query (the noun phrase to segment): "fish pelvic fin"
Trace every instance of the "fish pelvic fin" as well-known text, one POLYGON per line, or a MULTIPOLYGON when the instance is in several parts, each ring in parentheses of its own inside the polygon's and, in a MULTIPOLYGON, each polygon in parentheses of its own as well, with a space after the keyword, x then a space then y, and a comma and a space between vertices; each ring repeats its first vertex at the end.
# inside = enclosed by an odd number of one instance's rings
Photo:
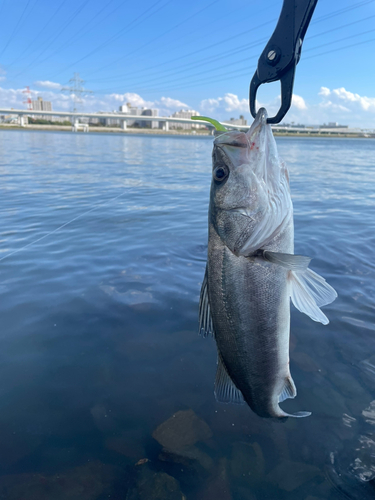
POLYGON ((291 376, 289 375, 286 380, 282 392, 280 393, 278 402, 280 403, 286 400, 287 399, 293 399, 297 396, 297 391, 293 380, 291 376))
POLYGON ((260 250, 254 255, 260 257, 269 262, 289 270, 288 278, 291 285, 291 299, 294 305, 299 311, 308 315, 313 321, 320 322, 325 325, 329 323, 329 321, 325 314, 319 308, 331 303, 338 297, 337 292, 326 282, 324 278, 308 268, 311 259, 305 256, 281 253, 273 252, 266 250, 260 250))
POLYGON ((244 400, 243 396, 241 392, 236 386, 230 377, 227 371, 221 358, 220 354, 218 354, 217 370, 216 374, 215 383, 215 387, 214 391, 216 400, 219 402, 223 403, 244 404, 244 400))
POLYGON ((205 273, 201 289, 199 307, 199 333, 206 337, 210 334, 214 337, 214 331, 211 312, 210 308, 208 292, 208 287, 207 266, 205 272, 205 273))

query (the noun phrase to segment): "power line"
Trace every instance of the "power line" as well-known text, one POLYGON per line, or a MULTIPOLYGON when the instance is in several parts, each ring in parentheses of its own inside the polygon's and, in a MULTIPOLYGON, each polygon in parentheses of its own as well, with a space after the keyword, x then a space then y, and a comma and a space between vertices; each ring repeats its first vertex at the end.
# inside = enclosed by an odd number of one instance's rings
POLYGON ((350 23, 348 23, 344 25, 338 26, 340 27, 330 28, 330 29, 308 37, 307 39, 310 40, 319 36, 321 36, 328 33, 331 33, 340 29, 357 24, 361 22, 366 21, 370 19, 375 17, 375 14, 371 16, 368 16, 359 20, 354 21, 350 23))
POLYGON ((90 0, 85 0, 76 10, 68 20, 63 26, 59 32, 53 37, 51 42, 49 42, 50 38, 42 45, 47 45, 45 49, 37 56, 30 63, 25 69, 14 76, 13 78, 17 78, 19 75, 24 74, 25 70, 32 66, 35 66, 35 62, 38 58, 42 56, 50 46, 66 29, 77 17, 90 0))
MULTIPOLYGON (((110 43, 115 40, 125 32, 126 32, 127 28, 133 29, 133 28, 138 25, 132 26, 136 21, 140 19, 146 14, 151 11, 154 7, 163 0, 157 0, 152 6, 148 8, 140 15, 123 28, 115 35, 109 39, 98 46, 93 50, 85 56, 76 61, 57 73, 52 75, 51 79, 58 75, 70 68, 81 62, 97 52, 110 43)), ((166 3, 140 21, 139 24, 153 15, 173 1, 174 0, 168 0, 166 3)))
POLYGON ((328 54, 332 52, 334 52, 342 50, 367 43, 375 41, 375 38, 372 38, 372 39, 359 42, 341 47, 316 54, 304 58, 304 60, 307 60, 316 57, 328 54))
MULTIPOLYGON (((191 63, 183 64, 178 66, 174 66, 174 68, 163 72, 164 75, 154 78, 154 75, 160 75, 160 72, 149 72, 150 68, 139 71, 135 73, 142 73, 147 72, 147 79, 153 78, 153 81, 163 79, 170 73, 173 75, 182 73, 189 68, 189 71, 194 68, 207 64, 211 64, 213 62, 226 56, 231 56, 249 49, 267 40, 267 37, 245 45, 242 45, 230 50, 231 51, 221 52, 217 57, 207 57, 191 63), (184 68, 182 70, 174 71, 180 68, 184 68)), ((334 31, 362 22, 375 17, 375 15, 367 17, 320 33, 312 36, 309 39, 315 38, 334 31)), ((129 82, 123 74, 121 77, 117 78, 110 77, 91 81, 113 81, 117 80, 129 82)), ((260 25, 255 29, 258 29, 268 23, 264 23, 264 25, 260 25)), ((313 49, 306 49, 305 52, 313 49)), ((157 65, 153 67, 158 67, 161 65, 157 65)), ((134 71, 131 75, 134 76, 134 71)), ((368 32, 363 32, 364 34, 368 32)), ((169 74, 168 78, 170 78, 169 74)))
MULTIPOLYGON (((167 63, 156 65, 152 67, 148 67, 147 70, 141 70, 131 74, 143 73, 147 71, 146 79, 153 76, 149 74, 149 70, 155 67, 165 66, 167 64, 181 60, 201 52, 210 48, 215 47, 222 43, 247 33, 253 30, 248 30, 246 31, 224 40, 192 52, 184 56, 180 56, 171 60, 167 63)), ((358 8, 369 3, 371 3, 375 0, 365 0, 346 8, 337 10, 319 17, 315 22, 319 23, 320 22, 342 14, 343 13, 353 9, 358 8)), ((241 51, 241 49, 236 50, 227 52, 227 55, 231 55, 237 53, 241 51)), ((172 70, 167 71, 167 73, 172 73, 172 75, 177 73, 181 73, 182 71, 175 72, 175 66, 172 70)), ((92 80, 95 81, 102 81, 107 80, 114 81, 113 76, 108 78, 99 80, 92 80)), ((126 77, 123 76, 118 78, 121 81, 125 80, 126 77)), ((220 56, 212 58, 212 61, 217 60, 220 56)), ((197 67, 202 64, 193 64, 193 67, 197 67)), ((341 28, 357 22, 358 21, 342 26, 341 28)), ((107 67, 108 66, 105 66, 96 70, 98 71, 107 67)), ((164 76, 164 75, 156 79, 161 80, 164 76)), ((192 66, 192 63, 191 63, 185 66, 192 66)), ((314 35, 312 38, 319 35, 314 35)), ((268 24, 267 22, 262 25, 268 24)), ((204 59, 207 61, 209 58, 204 59)), ((167 77, 170 78, 171 74, 167 77)), ((116 62, 120 59, 118 59, 114 62, 116 62)))
MULTIPOLYGON (((235 51, 231 51, 225 52, 214 58, 206 58, 197 63, 190 63, 190 69, 204 65, 208 66, 207 65, 207 59, 211 59, 209 63, 219 60, 228 55, 234 56, 234 54, 239 53, 254 47, 261 45, 267 42, 268 38, 263 38, 249 44, 244 48, 235 51)), ((196 75, 201 75, 207 73, 211 73, 217 69, 222 70, 224 65, 220 64, 220 65, 210 69, 203 72, 201 71, 197 73, 189 74, 189 77, 196 75)), ((242 62, 250 60, 256 57, 255 55, 239 60, 241 61, 233 61, 229 63, 226 63, 225 68, 233 66, 242 62)), ((153 82, 160 80, 170 80, 170 75, 163 75, 155 78, 153 75, 149 75, 153 82)), ((173 71, 173 75, 184 73, 186 69, 183 69, 179 71, 170 70, 173 71)), ((186 79, 186 75, 181 77, 177 78, 177 80, 186 79)), ((136 83, 140 83, 137 80, 136 83)), ((150 80, 148 77, 148 81, 150 80)))
MULTIPOLYGON (((198 15, 205 10, 215 4, 221 0, 215 0, 209 4, 179 23, 174 26, 168 30, 154 38, 148 41, 148 42, 129 53, 124 56, 119 57, 121 58, 116 59, 116 63, 125 59, 131 55, 148 46, 172 31, 176 29, 193 18, 198 15)), ((107 68, 114 63, 110 63, 100 68, 100 70, 100 71, 107 68)), ((99 71, 99 68, 98 70, 95 72, 99 71)))
MULTIPOLYGON (((212 48, 237 38, 261 28, 269 24, 274 23, 277 19, 269 21, 249 30, 246 30, 240 33, 216 42, 207 46, 191 52, 183 56, 179 56, 164 63, 161 63, 133 73, 134 74, 148 72, 149 69, 158 68, 186 58, 196 54, 201 53, 212 48)), ((113 77, 109 77, 104 79, 99 79, 89 80, 92 82, 109 80, 113 81, 115 79, 113 77)), ((247 46, 248 47, 252 46, 254 42, 250 42, 247 46)), ((227 54, 231 54, 231 51, 224 53, 227 54)), ((210 56, 204 59, 207 60, 211 57, 210 56)), ((241 45, 242 48, 246 46, 241 45)), ((174 65, 173 71, 176 67, 174 65)), ((221 57, 221 53, 218 57, 221 57)), ((122 74, 121 78, 124 78, 122 74)), ((189 64, 194 64, 193 62, 189 64)), ((178 66, 178 68, 182 66, 178 66)))
MULTIPOLYGON (((328 14, 321 16, 313 21, 312 24, 318 23, 339 15, 345 12, 361 7, 366 4, 373 3, 375 0, 365 0, 351 6, 341 9, 339 9, 328 14)), ((122 56, 114 61, 108 65, 103 66, 88 74, 94 74, 113 65, 131 54, 127 54, 126 56, 122 56)), ((213 44, 206 48, 200 49, 189 54, 190 55, 206 50, 211 47, 216 46, 220 43, 224 42, 217 42, 213 44)), ((179 60, 188 56, 181 56, 169 62, 179 60)), ((230 38, 224 41, 227 41, 233 38, 240 36, 240 34, 230 38)), ((247 30, 241 34, 247 33, 254 30, 247 30)), ((278 19, 276 17, 275 21, 278 19)))
MULTIPOLYGON (((243 10, 242 6, 239 8, 233 9, 228 13, 226 11, 224 15, 212 20, 212 25, 216 25, 218 21, 224 18, 226 19, 225 30, 227 30, 232 26, 238 24, 238 18, 235 22, 229 23, 227 21, 229 15, 235 13, 239 10, 243 10)), ((185 37, 190 36, 200 30, 201 36, 194 37, 195 41, 202 39, 207 39, 207 35, 206 28, 203 29, 197 25, 194 29, 185 34, 185 37)), ((245 33, 249 33, 267 25, 276 22, 277 18, 275 19, 254 27, 253 28, 229 38, 227 40, 241 36, 245 33)), ((186 46, 186 39, 180 39, 180 43, 173 43, 172 47, 169 40, 165 42, 168 44, 168 53, 177 49, 182 46, 186 46)), ((279 5, 279 0, 270 4, 268 2, 266 7, 262 9, 256 9, 256 15, 266 10, 269 11, 272 6, 279 5)), ((150 69, 166 65, 173 61, 170 60, 165 63, 158 63, 158 64, 136 72, 136 73, 148 71, 150 69)), ((250 12, 252 13, 246 16, 241 15, 241 22, 242 22, 250 17, 254 23, 254 12, 250 12)), ((156 45, 155 48, 147 51, 148 56, 154 52, 160 52, 160 45, 156 45)), ((88 73, 88 76, 96 73, 103 68, 96 68, 94 72, 88 73)), ((203 49, 199 49, 193 53, 200 53, 203 49)), ((223 42, 217 42, 210 46, 216 46, 217 44, 223 42)), ((90 81, 100 81, 105 79, 96 79, 90 81)), ((210 36, 212 37, 214 32, 210 30, 210 36)), ((175 60, 179 60, 182 56, 178 56, 175 60)), ((117 61, 114 61, 110 64, 114 64, 117 61)), ((138 56, 136 59, 139 62, 138 56)))
MULTIPOLYGON (((105 16, 101 18, 99 22, 95 24, 86 30, 85 31, 79 30, 79 32, 70 39, 70 43, 64 43, 61 45, 48 56, 41 61, 39 61, 37 65, 39 65, 59 53, 63 50, 72 45, 77 43, 77 41, 84 37, 88 33, 94 29, 98 24, 102 25, 105 19, 106 19, 115 12, 121 8, 124 4, 129 2, 129 0, 124 0, 123 2, 105 16)), ((94 15, 85 25, 86 27, 94 21, 98 16, 102 14, 114 0, 110 0, 107 4, 94 15)), ((62 2, 64 3, 67 1, 65 0, 62 2)))
POLYGON ((18 28, 21 23, 24 16, 31 1, 32 0, 28 0, 16 25, 11 35, 3 49, 0 54, 1 57, 11 42, 18 28))
POLYGON ((364 0, 366 1, 359 2, 356 4, 340 9, 329 14, 326 14, 317 18, 316 18, 312 21, 311 25, 324 21, 341 14, 363 6, 374 2, 375 0, 364 0))
MULTIPOLYGON (((167 88, 163 87, 158 88, 158 87, 150 89, 148 88, 141 88, 137 87, 136 92, 151 93, 161 91, 169 91, 185 89, 201 85, 203 83, 220 82, 218 81, 232 80, 241 76, 249 75, 249 71, 248 69, 243 73, 236 73, 230 76, 224 76, 226 73, 221 73, 202 79, 194 80, 186 85, 179 85, 181 86, 167 88), (222 76, 224 77, 221 78, 217 78, 222 76)), ((366 43, 372 41, 373 39, 360 42, 335 49, 330 50, 302 59, 305 60, 320 55, 324 55, 335 51, 342 50, 349 47, 366 43)), ((333 43, 341 42, 351 38, 375 31, 375 30, 368 30, 370 31, 363 32, 342 38, 334 42, 327 43, 309 50, 315 50, 322 47, 330 45, 333 43)), ((258 55, 254 55, 253 57, 239 61, 232 64, 239 64, 245 60, 256 59, 258 55)), ((104 89, 96 92, 100 93, 108 92, 115 89, 104 89)), ((239 71, 246 68, 239 68, 238 71, 239 71)), ((202 73, 203 74, 209 71, 202 73)))
POLYGON ((334 43, 338 43, 345 40, 370 33, 374 32, 375 30, 375 28, 359 33, 352 35, 347 36, 337 40, 332 41, 328 43, 326 43, 310 48, 307 49, 303 52, 309 52, 312 50, 313 50, 330 45, 334 43))
POLYGON ((33 40, 25 49, 19 56, 19 57, 14 60, 11 64, 7 65, 7 68, 10 68, 14 64, 21 59, 23 54, 28 51, 39 37, 45 30, 56 16, 66 2, 68 0, 63 0, 52 16, 49 19, 33 40))
MULTIPOLYGON (((163 84, 163 80, 173 84, 182 80, 189 82, 193 77, 193 82, 195 76, 202 76, 208 73, 214 77, 221 76, 227 72, 227 68, 237 66, 242 63, 246 61, 247 62, 258 57, 255 55, 242 59, 238 61, 233 61, 225 65, 225 73, 220 72, 224 68, 223 67, 222 64, 206 70, 186 76, 175 78, 171 81, 170 76, 161 76, 158 78, 152 78, 153 83, 158 80, 160 81, 157 84, 163 84), (216 76, 215 71, 219 71, 219 72, 216 76)), ((308 52, 335 43, 339 43, 343 41, 370 33, 374 32, 374 29, 362 32, 352 35, 346 36, 337 40, 322 44, 312 48, 308 49, 303 52, 308 52)), ((259 40, 253 44, 253 46, 260 45, 264 43, 268 39, 262 39, 264 40, 259 40)), ((143 91, 142 87, 138 87, 138 91, 143 91)), ((167 90, 164 88, 160 88, 160 90, 167 90)), ((182 73, 180 71, 173 74, 182 73)), ((239 68, 240 71, 243 68, 239 68)), ((197 80, 198 82, 203 80, 197 80)), ((155 90, 159 90, 157 87, 155 90)), ((138 81, 138 85, 140 84, 138 81)))

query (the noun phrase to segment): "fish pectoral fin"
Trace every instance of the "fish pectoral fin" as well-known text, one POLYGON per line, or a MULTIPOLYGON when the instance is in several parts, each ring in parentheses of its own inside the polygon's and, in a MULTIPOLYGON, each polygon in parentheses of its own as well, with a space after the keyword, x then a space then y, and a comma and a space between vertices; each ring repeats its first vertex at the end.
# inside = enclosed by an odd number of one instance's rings
POLYGON ((321 323, 325 325, 329 323, 328 319, 320 309, 321 306, 326 305, 334 301, 337 296, 336 292, 323 278, 313 271, 307 268, 306 271, 302 273, 297 271, 292 271, 289 273, 289 277, 291 284, 291 299, 294 305, 299 311, 308 315, 313 320, 321 323))
POLYGON ((312 259, 306 256, 275 252, 270 251, 266 250, 260 250, 262 256, 265 260, 278 265, 292 271, 306 271, 311 260, 312 259))
POLYGON ((210 308, 208 292, 208 288, 207 267, 206 268, 204 278, 201 289, 199 307, 199 333, 206 337, 210 334, 214 337, 214 331, 211 313, 210 308))
POLYGON ((279 404, 287 399, 293 399, 297 396, 297 391, 293 380, 291 376, 289 375, 286 380, 282 391, 279 396, 279 404))
POLYGON ((226 369, 221 358, 220 354, 218 354, 217 370, 216 374, 215 383, 215 387, 214 391, 216 400, 219 402, 223 403, 244 404, 244 399, 242 394, 240 390, 236 387, 234 383, 228 374, 226 369))

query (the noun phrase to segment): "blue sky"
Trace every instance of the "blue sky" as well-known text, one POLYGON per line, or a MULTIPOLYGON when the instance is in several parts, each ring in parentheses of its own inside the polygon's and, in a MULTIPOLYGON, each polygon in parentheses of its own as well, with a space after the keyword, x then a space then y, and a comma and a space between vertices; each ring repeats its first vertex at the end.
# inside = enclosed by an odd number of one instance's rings
MULTIPOLYGON (((24 107, 25 94, 21 91, 29 85, 33 95, 52 100, 54 109, 71 109, 71 96, 61 92, 61 86, 68 86, 74 72, 79 72, 85 87, 94 92, 84 97, 83 107, 86 111, 113 110, 125 102, 159 108, 161 113, 169 114, 178 109, 194 109, 222 120, 244 114, 248 119, 248 89, 258 58, 275 27, 282 5, 282 0, 193 0, 189 2, 162 0, 136 2, 128 0, 54 0, 0 0, 0 14, 2 21, 0 44, 0 107, 24 107)), ((375 50, 375 0, 319 0, 304 43, 301 60, 297 68, 293 105, 286 118, 288 122, 319 123, 334 121, 364 128, 375 128, 375 62, 371 52, 375 50)), ((278 105, 279 85, 271 84, 261 87, 258 100, 272 112, 278 105)))

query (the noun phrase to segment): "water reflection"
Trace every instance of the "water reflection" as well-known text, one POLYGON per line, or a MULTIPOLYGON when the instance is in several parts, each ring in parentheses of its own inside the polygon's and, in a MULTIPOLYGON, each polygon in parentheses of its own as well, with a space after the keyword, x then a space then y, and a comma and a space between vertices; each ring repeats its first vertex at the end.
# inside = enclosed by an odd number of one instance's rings
POLYGON ((297 401, 285 401, 286 410, 292 412, 304 407, 314 411, 311 418, 282 424, 261 420, 248 409, 216 404, 213 393, 216 356, 214 341, 197 336, 197 307, 206 256, 211 139, 118 136, 114 135, 5 132, 0 133, 1 218, 0 255, 16 250, 97 205, 102 206, 39 243, 2 261, 0 269, 1 358, 0 371, 0 496, 9 499, 36 498, 123 499, 157 498, 245 500, 330 500, 346 498, 373 498, 375 369, 373 325, 374 267, 372 260, 374 242, 373 193, 371 187, 375 174, 373 166, 374 141, 279 139, 280 154, 289 163, 296 216, 296 252, 314 257, 312 267, 338 290, 339 299, 325 310, 332 323, 324 328, 292 310, 291 369, 298 391, 297 401))

